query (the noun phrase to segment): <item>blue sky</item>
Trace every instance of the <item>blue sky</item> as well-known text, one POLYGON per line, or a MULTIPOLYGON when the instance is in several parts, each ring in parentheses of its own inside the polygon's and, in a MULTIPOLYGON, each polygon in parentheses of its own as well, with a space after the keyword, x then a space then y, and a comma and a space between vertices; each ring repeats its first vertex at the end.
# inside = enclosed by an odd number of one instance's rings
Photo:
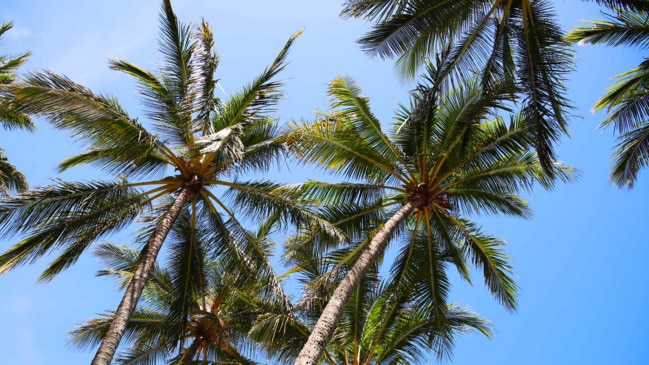
MULTIPOLYGON (((491 340, 478 335, 459 336, 452 364, 509 364, 530 365, 553 364, 649 364, 649 320, 644 311, 649 305, 649 243, 645 207, 649 197, 649 174, 642 172, 634 191, 619 190, 608 183, 608 170, 614 139, 611 131, 595 129, 604 114, 592 114, 589 110, 610 82, 609 78, 639 63, 644 55, 640 51, 587 46, 576 48, 578 72, 571 75, 567 87, 575 108, 569 130, 572 137, 564 139, 558 149, 561 160, 583 171, 580 182, 559 186, 549 193, 540 189, 526 196, 536 215, 527 221, 498 217, 477 217, 485 230, 508 241, 517 280, 521 288, 519 311, 513 315, 500 308, 477 279, 473 287, 457 282, 451 298, 472 308, 492 320, 496 334, 491 340)), ((173 3, 180 20, 198 22, 204 17, 214 29, 216 45, 222 61, 216 74, 226 95, 240 89, 267 66, 291 35, 304 27, 305 31, 288 54, 290 62, 283 76, 287 97, 276 114, 281 121, 312 117, 315 109, 327 109, 326 84, 337 75, 353 76, 371 101, 372 108, 383 121, 390 122, 397 101, 407 102, 406 92, 412 85, 397 80, 390 62, 369 58, 360 51, 355 41, 367 26, 363 22, 339 19, 340 1, 237 1, 177 0, 173 3)), ((79 0, 13 0, 0 2, 0 21, 14 20, 15 26, 0 43, 0 54, 17 54, 29 50, 33 54, 21 72, 46 68, 64 74, 98 92, 117 96, 132 116, 139 115, 138 99, 128 78, 107 68, 108 57, 121 57, 153 70, 157 64, 158 0, 92 2, 79 0)), ((81 352, 67 346, 65 333, 79 323, 117 305, 121 296, 110 279, 93 277, 100 265, 91 255, 86 255, 73 267, 46 285, 35 283, 48 258, 0 276, 0 364, 88 364, 94 352, 81 352)), ((22 132, 0 132, 0 143, 13 163, 26 174, 32 186, 48 184, 51 178, 82 180, 100 177, 96 170, 79 168, 57 175, 55 165, 81 149, 69 137, 38 121, 40 131, 32 135, 22 132)), ((556 0, 562 26, 567 29, 579 24, 579 20, 598 17, 597 7, 588 2, 556 0)), ((279 181, 292 182, 322 177, 297 167, 284 167, 272 176, 279 181)), ((120 243, 128 243, 129 235, 110 238, 120 243)), ((0 241, 0 251, 8 248, 13 241, 0 241)))

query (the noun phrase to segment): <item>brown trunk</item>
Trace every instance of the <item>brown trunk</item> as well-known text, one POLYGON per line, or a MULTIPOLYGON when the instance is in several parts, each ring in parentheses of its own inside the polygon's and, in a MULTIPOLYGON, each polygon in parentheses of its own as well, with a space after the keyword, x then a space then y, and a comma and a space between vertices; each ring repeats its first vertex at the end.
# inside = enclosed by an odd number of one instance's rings
POLYGON ((331 337, 345 305, 368 270, 376 261, 379 255, 385 248, 396 228, 422 203, 423 198, 410 200, 388 220, 385 224, 376 234, 350 270, 336 289, 333 295, 327 304, 304 346, 296 360, 294 365, 316 365, 331 337))
POLYGON ((144 249, 142 260, 136 267, 131 280, 100 346, 91 364, 92 365, 109 365, 112 360, 141 295, 161 247, 178 216, 183 206, 189 198, 189 190, 183 189, 175 199, 172 205, 156 228, 144 249))
POLYGON ((184 353, 180 359, 182 365, 183 364, 188 364, 194 361, 193 360, 193 359, 196 355, 201 345, 201 343, 200 339, 196 338, 192 341, 192 342, 190 346, 184 353))

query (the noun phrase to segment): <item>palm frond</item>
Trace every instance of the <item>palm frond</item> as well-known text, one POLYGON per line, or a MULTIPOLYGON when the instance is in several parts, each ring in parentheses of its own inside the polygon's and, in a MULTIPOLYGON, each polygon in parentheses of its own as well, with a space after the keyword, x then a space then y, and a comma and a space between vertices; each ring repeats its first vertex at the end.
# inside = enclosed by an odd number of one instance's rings
MULTIPOLYGON (((27 52, 17 56, 0 56, 0 90, 5 91, 1 88, 5 85, 11 84, 15 79, 15 73, 16 69, 26 62, 27 58, 31 55, 27 52)), ((8 31, 13 28, 13 21, 3 22, 0 28, 0 38, 8 31)))
POLYGON ((158 120, 160 127, 166 129, 180 141, 186 143, 191 140, 194 131, 192 120, 192 114, 195 98, 196 89, 192 79, 192 55, 196 42, 192 40, 190 26, 179 22, 169 0, 164 0, 160 14, 161 36, 159 43, 159 50, 163 57, 161 72, 161 79, 167 90, 172 101, 172 108, 167 108, 168 118, 158 120), (167 124, 167 129, 162 125, 167 124))
POLYGON ((535 148, 547 176, 554 177, 553 162, 557 159, 553 145, 567 132, 565 115, 570 108, 563 83, 568 72, 572 70, 572 56, 565 41, 550 2, 546 0, 540 1, 499 1, 488 3, 465 0, 457 1, 441 0, 433 1, 409 0, 392 3, 380 0, 357 0, 346 2, 343 14, 372 21, 372 29, 358 41, 369 53, 385 57, 398 57, 397 66, 401 74, 408 78, 414 77, 419 68, 437 54, 445 54, 445 64, 443 68, 454 82, 460 83, 466 74, 482 74, 482 87, 489 92, 493 78, 503 78, 519 86, 515 95, 520 96, 535 142, 535 148))
POLYGON ((278 124, 274 121, 269 121, 265 120, 252 128, 247 128, 241 137, 241 141, 244 147, 243 154, 243 158, 234 165, 230 165, 231 171, 235 174, 244 174, 253 171, 266 171, 274 164, 279 166, 285 157, 286 147, 281 138, 278 128, 278 124))
POLYGON ((605 95, 599 99, 593 110, 598 110, 607 109, 609 114, 605 120, 600 124, 600 127, 606 127, 613 124, 615 131, 619 133, 626 133, 632 130, 640 123, 648 118, 649 114, 646 109, 649 103, 649 92, 645 86, 649 80, 649 61, 645 61, 641 65, 619 75, 615 77, 617 81, 610 87, 605 95))
POLYGON ((501 248, 505 243, 497 238, 483 234, 475 225, 467 220, 454 219, 453 221, 464 241, 462 247, 466 253, 472 260, 474 265, 478 268, 482 268, 485 283, 491 292, 504 307, 511 311, 515 311, 517 304, 516 300, 518 289, 512 277, 513 273, 512 267, 509 263, 509 257, 501 248))
POLYGON ((101 161, 100 167, 110 172, 136 172, 139 163, 145 164, 147 172, 166 162, 159 147, 160 141, 154 136, 150 134, 135 120, 131 119, 114 98, 95 94, 89 90, 65 77, 45 71, 28 75, 24 83, 16 85, 14 92, 23 112, 48 118, 57 128, 70 130, 73 136, 88 144, 91 152, 64 162, 60 168, 67 169, 77 163, 101 161))
POLYGON ((277 75, 286 67, 286 58, 289 50, 295 39, 301 35, 302 31, 299 31, 290 38, 270 66, 269 66, 247 86, 240 92, 235 94, 223 105, 219 109, 219 113, 213 121, 215 131, 241 124, 242 125, 254 124, 256 120, 266 113, 273 111, 277 103, 283 95, 279 89, 282 83, 276 80, 277 75))
POLYGON ((638 172, 641 168, 647 165, 649 161, 649 126, 646 122, 642 125, 637 127, 633 130, 619 136, 617 141, 616 150, 614 154, 613 169, 611 173, 611 181, 619 187, 633 188, 638 172))
POLYGON ((141 96, 144 109, 144 114, 150 119, 155 122, 155 128, 161 135, 165 139, 163 143, 172 143, 182 145, 188 137, 188 126, 183 124, 179 119, 183 120, 187 125, 186 116, 183 118, 178 116, 180 107, 172 85, 169 85, 163 78, 162 80, 157 76, 130 62, 119 58, 114 58, 109 61, 109 65, 111 69, 122 72, 134 78, 137 83, 137 91, 141 96))
POLYGON ((274 183, 263 181, 258 182, 236 182, 232 184, 225 184, 231 188, 226 192, 226 196, 231 196, 235 205, 243 212, 253 219, 263 220, 265 217, 274 216, 280 217, 283 224, 303 226, 307 227, 314 224, 328 234, 342 241, 345 239, 345 234, 331 223, 317 215, 313 210, 298 202, 298 204, 289 196, 282 194, 281 185, 274 183))
POLYGON ((392 14, 400 12, 406 5, 406 2, 402 2, 387 0, 345 0, 343 9, 340 14, 344 17, 350 17, 354 18, 361 17, 370 20, 378 20, 386 18, 392 14))
POLYGON ((184 209, 175 224, 170 239, 170 255, 167 263, 171 276, 173 290, 170 294, 172 299, 168 309, 168 321, 174 324, 177 328, 174 332, 176 337, 175 342, 179 344, 185 331, 189 317, 190 307, 194 306, 206 296, 205 287, 208 281, 206 276, 207 270, 206 264, 209 251, 209 242, 205 239, 209 237, 205 226, 200 224, 203 220, 199 221, 195 207, 184 209))
POLYGON ((162 346, 159 347, 155 346, 140 346, 133 348, 129 348, 121 352, 115 362, 120 365, 155 365, 164 362, 166 359, 166 355, 167 349, 162 346))
POLYGON ((568 101, 565 96, 565 88, 563 84, 566 75, 571 69, 573 62, 572 56, 568 50, 566 42, 562 38, 562 31, 555 18, 550 2, 545 1, 523 1, 520 9, 512 9, 513 16, 520 17, 521 23, 516 32, 516 36, 519 46, 517 51, 518 79, 523 89, 523 109, 528 122, 532 127, 532 132, 535 142, 535 148, 544 171, 552 177, 553 171, 552 166, 556 157, 553 144, 558 141, 562 134, 567 134, 567 123, 564 117, 565 111, 570 108, 568 101))
POLYGON ((384 58, 393 57, 408 52, 418 52, 419 62, 433 53, 436 42, 442 41, 452 33, 453 29, 467 17, 471 16, 471 1, 453 1, 447 0, 433 1, 405 1, 390 8, 384 7, 385 11, 375 11, 380 9, 374 6, 358 6, 362 3, 371 3, 371 1, 353 1, 353 7, 348 4, 342 13, 371 19, 374 23, 373 29, 358 41, 369 54, 376 54, 384 58), (422 46, 417 47, 416 43, 422 46))
POLYGON ((428 228, 425 222, 418 221, 414 231, 406 232, 410 236, 409 245, 405 245, 394 262, 391 269, 392 276, 400 280, 393 283, 398 290, 412 290, 411 300, 415 306, 422 308, 428 308, 432 311, 428 315, 437 319, 439 326, 447 326, 445 312, 447 305, 447 299, 450 288, 450 283, 446 271, 448 263, 443 258, 442 250, 454 244, 455 237, 447 231, 447 227, 439 225, 434 227, 428 228))
POLYGON ((4 197, 10 192, 22 192, 28 190, 28 184, 25 175, 16 169, 8 160, 2 148, 0 148, 0 197, 4 197))
POLYGON ((290 132, 285 135, 289 148, 299 159, 305 162, 316 164, 328 169, 337 174, 343 175, 351 179, 368 181, 372 183, 382 183, 399 178, 394 161, 387 156, 383 156, 362 140, 357 131, 346 126, 344 122, 335 119, 319 120, 312 123, 293 123, 290 132))
POLYGON ((75 184, 58 181, 57 185, 39 188, 3 201, 0 205, 0 231, 5 237, 20 232, 27 234, 25 238, 0 256, 0 272, 5 272, 23 264, 34 261, 52 250, 63 249, 63 251, 43 273, 40 280, 51 280, 55 275, 75 262, 83 251, 96 240, 129 224, 140 212, 146 204, 146 200, 136 189, 121 187, 121 182, 113 183, 92 182, 75 184))
POLYGON ((464 334, 477 331, 490 338, 491 332, 489 322, 472 312, 451 304, 447 310, 447 320, 450 324, 450 329, 441 329, 437 327, 435 319, 428 317, 428 311, 420 309, 407 310, 399 314, 398 321, 386 336, 386 340, 380 349, 376 359, 376 363, 414 363, 425 357, 424 349, 431 349, 439 359, 451 358, 455 334, 464 334), (430 337, 434 338, 431 347, 430 337))
POLYGON ((568 32, 565 37, 568 41, 577 42, 581 45, 590 44, 601 44, 615 47, 624 45, 633 46, 637 46, 645 49, 649 47, 649 27, 646 25, 649 20, 649 12, 641 11, 618 10, 615 15, 609 14, 604 14, 605 19, 599 20, 590 20, 584 21, 587 25, 577 27, 568 32))
POLYGON ((233 283, 242 287, 255 287, 258 296, 283 308, 286 313, 292 312, 292 304, 270 262, 271 251, 274 245, 269 236, 274 232, 275 226, 279 220, 278 216, 271 215, 260 221, 258 232, 250 232, 236 217, 230 209, 225 209, 225 213, 229 218, 226 222, 217 214, 213 210, 204 208, 198 211, 203 215, 198 217, 209 224, 203 228, 205 232, 205 242, 209 242, 213 249, 213 254, 217 255, 219 264, 233 278, 233 283), (204 215, 208 215, 207 219, 204 215))
MULTIPOLYGON (((611 173, 611 182, 620 187, 632 188, 636 180, 638 171, 647 164, 648 158, 647 121, 649 116, 646 109, 649 105, 649 93, 646 86, 649 81, 649 61, 644 60, 640 65, 615 77, 615 82, 597 102, 593 109, 594 111, 606 109, 608 116, 600 123, 601 128, 613 125, 615 132, 619 134, 613 158, 613 165, 611 173)), ((645 48, 649 47, 649 28, 647 24, 649 17, 648 9, 636 6, 635 2, 623 2, 607 1, 602 3, 619 6, 615 8, 615 15, 607 15, 605 20, 587 21, 593 25, 574 28, 565 37, 571 41, 577 41, 581 44, 601 44, 615 46, 627 45, 645 48)))
POLYGON ((339 113, 337 115, 344 123, 357 132, 357 136, 361 138, 364 144, 380 155, 389 160, 394 161, 393 164, 400 160, 401 156, 400 152, 394 144, 382 130, 380 121, 374 115, 371 111, 369 105, 369 100, 363 96, 360 88, 351 78, 335 78, 330 84, 328 92, 332 99, 331 107, 339 113))
POLYGON ((8 130, 21 129, 31 131, 35 131, 37 128, 29 116, 20 111, 18 106, 15 101, 13 95, 5 93, 0 86, 0 95, 3 99, 0 99, 0 125, 3 129, 8 130))
MULTIPOLYGON (((83 349, 87 349, 95 346, 101 342, 110 323, 113 319, 113 312, 108 312, 101 317, 87 321, 82 324, 69 333, 70 341, 76 348, 83 349)), ((139 309, 135 311, 132 319, 129 324, 125 337, 126 341, 131 341, 137 339, 141 341, 144 339, 144 333, 161 333, 160 327, 165 325, 166 321, 166 317, 164 313, 143 309, 139 309)))
POLYGON ((196 44, 193 50, 192 59, 192 73, 191 78, 197 90, 194 102, 194 110, 196 114, 195 121, 195 129, 199 131, 201 135, 206 135, 212 133, 210 118, 216 106, 214 95, 218 80, 214 79, 214 74, 219 62, 219 56, 213 51, 214 47, 213 33, 206 21, 203 20, 201 26, 194 36, 196 40, 196 44))
POLYGON ((301 321, 297 317, 285 314, 271 313, 266 313, 259 316, 255 321, 248 335, 253 339, 269 347, 280 361, 290 361, 297 357, 301 348, 306 341, 310 332, 309 326, 301 321))

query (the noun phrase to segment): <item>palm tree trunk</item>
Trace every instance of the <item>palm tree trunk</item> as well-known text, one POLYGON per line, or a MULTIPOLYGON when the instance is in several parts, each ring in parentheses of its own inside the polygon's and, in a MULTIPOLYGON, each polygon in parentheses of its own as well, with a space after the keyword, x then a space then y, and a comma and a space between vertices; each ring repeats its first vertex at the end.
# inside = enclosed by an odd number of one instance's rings
POLYGON ((180 363, 183 364, 188 364, 192 362, 194 357, 195 357, 201 345, 201 342, 199 338, 195 338, 187 350, 183 353, 181 358, 180 359, 180 363))
POLYGON ((145 246, 142 259, 136 267, 131 280, 100 346, 91 364, 92 365, 109 365, 114 355, 139 300, 148 278, 150 272, 155 262, 161 247, 189 196, 189 190, 183 189, 177 196, 169 209, 145 246))
POLYGON ((336 289, 323 311, 304 346, 296 360, 294 365, 316 365, 331 337, 345 305, 368 270, 376 261, 379 255, 385 248, 396 228, 419 206, 423 203, 424 199, 415 195, 385 223, 372 239, 367 247, 362 253, 336 289))

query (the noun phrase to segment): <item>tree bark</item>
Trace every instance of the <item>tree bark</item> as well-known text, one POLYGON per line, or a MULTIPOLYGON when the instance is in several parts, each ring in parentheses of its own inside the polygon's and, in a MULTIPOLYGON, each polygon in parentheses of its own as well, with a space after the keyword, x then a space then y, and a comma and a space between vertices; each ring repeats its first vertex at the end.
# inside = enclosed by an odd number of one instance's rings
POLYGON ((144 249, 142 260, 136 267, 131 280, 105 335, 103 340, 91 364, 92 365, 110 365, 119 344, 123 336, 144 288, 161 247, 189 196, 189 190, 183 189, 178 195, 147 243, 144 249))
POLYGON ((385 222, 384 226, 378 231, 334 292, 313 329, 306 343, 295 361, 295 365, 316 365, 331 337, 338 321, 342 314, 345 305, 360 282, 369 269, 376 261, 379 255, 385 248, 396 228, 419 206, 423 203, 423 198, 414 196, 407 203, 385 222))
POLYGON ((183 364, 190 364, 200 348, 201 342, 199 338, 195 338, 187 349, 182 355, 180 359, 180 363, 183 364))

